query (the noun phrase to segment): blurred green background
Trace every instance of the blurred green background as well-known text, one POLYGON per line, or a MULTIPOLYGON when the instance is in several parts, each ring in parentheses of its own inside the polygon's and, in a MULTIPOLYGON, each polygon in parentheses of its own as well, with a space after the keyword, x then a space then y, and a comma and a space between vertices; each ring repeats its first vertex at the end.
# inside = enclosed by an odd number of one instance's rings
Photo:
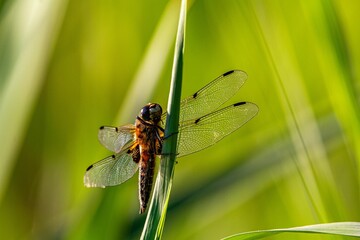
MULTIPOLYGON (((256 103, 260 109, 259 114, 242 128, 211 148, 180 159, 176 167, 173 187, 164 232, 163 239, 216 239, 240 232, 260 229, 279 228, 338 221, 360 221, 359 175, 360 145, 359 77, 360 61, 359 1, 304 0, 298 1, 196 0, 188 3, 183 89, 183 97, 188 96, 222 73, 232 69, 240 69, 248 72, 249 78, 238 94, 228 104, 244 100, 256 103)), ((102 125, 120 125, 133 122, 140 108, 148 102, 157 102, 166 107, 180 1, 132 1, 0 0, 0 234, 2 239, 139 239, 146 215, 138 215, 137 176, 118 187, 102 189, 88 189, 83 186, 83 175, 87 166, 111 154, 97 140, 98 127, 102 125)), ((272 239, 339 239, 334 237, 285 234, 272 239)))

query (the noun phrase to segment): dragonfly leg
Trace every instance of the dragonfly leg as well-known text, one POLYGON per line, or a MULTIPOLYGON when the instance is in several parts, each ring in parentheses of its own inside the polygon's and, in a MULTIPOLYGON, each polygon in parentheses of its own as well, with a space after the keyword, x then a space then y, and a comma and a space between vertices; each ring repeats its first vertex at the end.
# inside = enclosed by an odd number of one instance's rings
POLYGON ((136 145, 136 147, 132 149, 129 149, 127 153, 132 155, 132 158, 135 163, 139 163, 140 159, 140 152, 139 145, 136 145))
MULTIPOLYGON (((174 136, 172 135, 176 135, 179 133, 177 132, 173 133, 171 133, 171 134, 162 138, 161 145, 162 145, 163 140, 167 139, 168 138, 174 136)), ((160 150, 161 155, 175 155, 173 154, 177 155, 180 153, 161 153, 161 152, 160 150)))
POLYGON ((179 132, 178 131, 173 133, 172 133, 167 136, 164 136, 163 138, 164 140, 169 138, 173 136, 173 135, 177 135, 179 132))

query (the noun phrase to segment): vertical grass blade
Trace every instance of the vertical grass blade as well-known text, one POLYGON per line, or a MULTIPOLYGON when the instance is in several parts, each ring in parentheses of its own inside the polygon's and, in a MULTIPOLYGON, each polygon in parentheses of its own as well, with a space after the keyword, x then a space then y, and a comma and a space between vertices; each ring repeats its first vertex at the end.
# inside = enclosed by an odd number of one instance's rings
POLYGON ((183 61, 185 34, 186 10, 186 0, 182 0, 180 12, 174 57, 170 90, 167 110, 168 114, 166 122, 165 134, 166 138, 164 142, 162 153, 164 153, 161 162, 154 189, 153 194, 145 224, 142 234, 141 239, 160 239, 163 231, 170 192, 172 184, 172 180, 174 172, 174 165, 176 156, 176 152, 178 127, 180 106, 182 79, 183 61))
POLYGON ((137 111, 142 104, 150 99, 159 80, 162 72, 166 65, 165 63, 172 51, 173 47, 173 43, 175 38, 177 17, 178 9, 178 1, 169 1, 161 17, 153 35, 147 47, 143 58, 140 63, 130 87, 119 110, 116 118, 116 122, 126 122, 129 120, 125 116, 129 117, 138 114, 137 111), (139 95, 139 89, 146 89, 146 91, 142 91, 139 95))
POLYGON ((4 14, 0 16, 0 28, 2 32, 0 36, 0 52, 3 54, 0 60, 0 120, 0 144, 1 148, 0 155, 0 198, 1 200, 15 164, 17 154, 26 133, 28 123, 44 81, 44 75, 56 35, 57 36, 67 2, 62 0, 41 2, 37 1, 23 1, 19 0, 7 6, 4 14))

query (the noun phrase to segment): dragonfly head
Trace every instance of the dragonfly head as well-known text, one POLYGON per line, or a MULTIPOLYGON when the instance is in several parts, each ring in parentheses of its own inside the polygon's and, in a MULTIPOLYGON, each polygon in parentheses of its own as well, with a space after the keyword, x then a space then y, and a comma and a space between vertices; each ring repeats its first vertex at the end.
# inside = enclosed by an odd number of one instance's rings
POLYGON ((140 112, 139 117, 146 121, 150 121, 156 124, 161 120, 162 110, 161 106, 159 104, 155 103, 149 103, 142 108, 140 112))

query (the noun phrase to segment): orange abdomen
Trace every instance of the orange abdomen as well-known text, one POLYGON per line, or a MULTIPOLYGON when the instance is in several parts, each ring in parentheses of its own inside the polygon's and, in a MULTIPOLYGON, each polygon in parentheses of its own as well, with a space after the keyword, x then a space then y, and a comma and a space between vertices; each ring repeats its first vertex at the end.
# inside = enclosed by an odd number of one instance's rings
POLYGON ((150 196, 152 188, 153 180, 155 165, 155 154, 143 153, 141 155, 141 159, 139 169, 139 189, 140 209, 140 213, 144 213, 147 207, 147 204, 150 198, 150 196))
POLYGON ((151 126, 147 126, 138 121, 136 123, 136 136, 139 146, 140 153, 139 170, 139 193, 140 209, 140 213, 144 213, 146 210, 148 202, 149 201, 152 188, 154 174, 156 154, 156 133, 157 129, 151 126))

